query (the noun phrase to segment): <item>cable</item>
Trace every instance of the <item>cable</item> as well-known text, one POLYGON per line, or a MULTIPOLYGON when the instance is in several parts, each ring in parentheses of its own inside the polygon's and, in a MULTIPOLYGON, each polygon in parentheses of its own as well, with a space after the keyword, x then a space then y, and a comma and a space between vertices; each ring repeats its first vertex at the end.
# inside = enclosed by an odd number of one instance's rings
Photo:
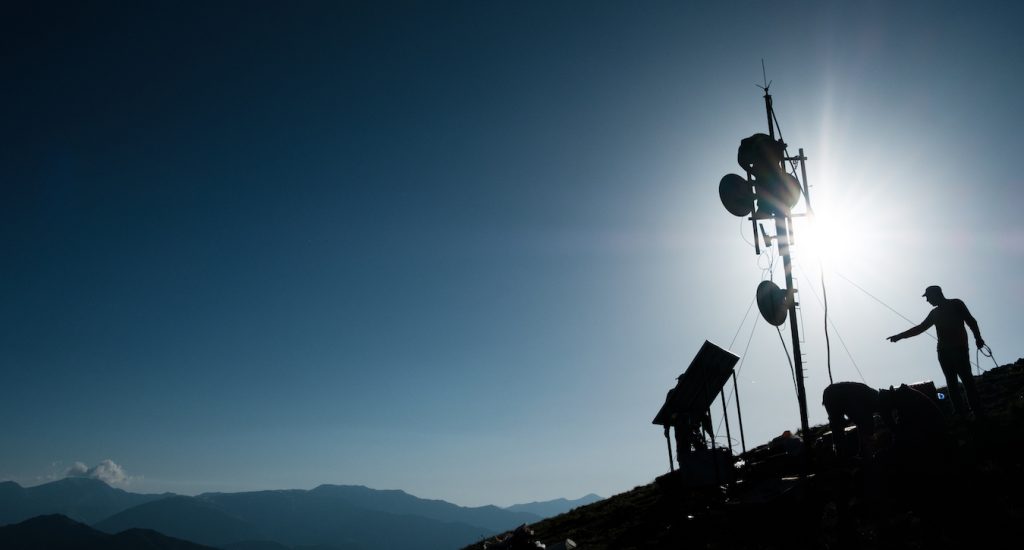
MULTIPOLYGON (((758 325, 756 321, 752 325, 743 353, 741 356, 740 362, 735 371, 735 375, 738 379, 745 361, 750 344, 751 344, 754 332, 758 325)), ((735 394, 735 390, 732 390, 726 400, 726 408, 727 408, 735 394)), ((716 433, 721 427, 724 419, 720 419, 718 426, 716 428, 716 433)))
MULTIPOLYGON (((774 106, 772 105, 771 115, 774 122, 775 128, 778 132, 779 140, 785 143, 785 142, 781 128, 774 110, 774 106)), ((793 170, 795 176, 796 166, 795 161, 789 161, 791 169, 793 170)), ((785 157, 789 157, 791 156, 788 152, 788 147, 783 149, 785 157)))
POLYGON ((756 293, 753 299, 752 299, 744 316, 743 319, 738 327, 736 332, 731 342, 730 341, 729 349, 732 349, 733 345, 735 342, 753 307, 756 302, 756 293))
POLYGON ((766 279, 770 278, 769 276, 774 274, 775 265, 777 257, 772 247, 766 247, 762 255, 758 256, 757 263, 758 268, 761 269, 761 278, 766 279), (762 257, 768 262, 768 266, 762 266, 762 257))
MULTIPOLYGON (((917 323, 902 314, 872 294, 856 283, 851 280, 840 272, 834 272, 840 277, 848 282, 862 292, 903 319, 912 324, 917 326, 917 323)), ((933 339, 937 340, 936 336, 929 332, 925 332, 933 339)))
MULTIPOLYGON (((829 316, 829 312, 823 262, 819 254, 818 260, 820 279, 822 290, 824 317, 823 315, 823 325, 826 347, 826 361, 830 384, 834 383, 831 365, 831 358, 830 337, 828 329, 831 320, 829 316)), ((846 349, 848 355, 863 382, 864 378, 848 350, 846 349)), ((808 199, 807 210, 812 221, 817 221, 808 199)), ((807 276, 804 270, 802 264, 798 264, 802 272, 807 276)), ((837 335, 842 343, 842 339, 839 334, 838 329, 836 329, 837 335)), ((794 177, 796 169, 795 163, 793 163, 794 177)), ((814 294, 816 299, 818 295, 814 294)), ((845 343, 842 344, 846 348, 845 343)))
POLYGON ((755 243, 747 239, 745 235, 746 221, 741 219, 740 222, 740 234, 741 238, 746 244, 752 248, 756 247, 755 243))
MULTIPOLYGON (((900 313, 890 306, 839 272, 834 272, 839 276, 864 293, 903 319, 912 324, 916 326, 916 323, 900 313)), ((976 356, 976 361, 972 362, 976 369, 980 369, 979 361, 976 356)), ((937 337, 930 332, 924 332, 934 340, 938 341, 937 337)), ((987 357, 991 357, 990 355, 986 355, 987 357)))
MULTIPOLYGON (((771 109, 771 116, 774 123, 775 129, 777 130, 779 138, 784 144, 785 142, 783 135, 782 130, 775 113, 773 103, 771 109)), ((789 163, 792 171, 791 174, 796 177, 797 166, 796 161, 790 159, 789 163)), ((784 155, 791 158, 791 156, 788 152, 788 147, 784 149, 784 155)))
POLYGON ((987 344, 979 348, 976 349, 976 358, 975 365, 977 372, 979 376, 988 370, 986 370, 981 368, 979 355, 983 355, 993 360, 994 368, 998 368, 999 366, 990 347, 987 344))
MULTIPOLYGON (((838 328, 831 317, 826 317, 828 323, 836 333, 839 340, 852 365, 856 371, 861 381, 867 383, 858 365, 848 347, 838 328)), ((811 285, 812 294, 818 302, 819 304, 824 306, 821 299, 817 295, 813 285, 811 285)), ((804 268, 802 262, 796 262, 802 273, 807 276, 804 268)), ((826 339, 828 333, 826 329, 826 339)))
POLYGON ((753 334, 758 324, 755 322, 752 326, 751 331, 748 337, 748 340, 745 346, 743 360, 742 358, 740 364, 738 367, 736 372, 738 376, 741 371, 747 352, 752 341, 753 334))
POLYGON ((986 344, 979 349, 982 355, 992 359, 993 363, 995 367, 999 367, 998 363, 994 357, 994 354, 989 346, 986 344))
POLYGON ((819 258, 819 265, 822 290, 822 294, 824 301, 824 319, 823 319, 826 348, 827 368, 830 384, 834 383, 831 366, 830 338, 829 337, 828 324, 830 320, 828 314, 828 306, 827 295, 825 285, 824 270, 819 258))
POLYGON ((776 327, 777 332, 779 336, 781 342, 789 364, 794 385, 794 391, 799 400, 799 394, 795 370, 792 359, 790 355, 787 347, 785 343, 785 340, 781 333, 781 329, 776 327))

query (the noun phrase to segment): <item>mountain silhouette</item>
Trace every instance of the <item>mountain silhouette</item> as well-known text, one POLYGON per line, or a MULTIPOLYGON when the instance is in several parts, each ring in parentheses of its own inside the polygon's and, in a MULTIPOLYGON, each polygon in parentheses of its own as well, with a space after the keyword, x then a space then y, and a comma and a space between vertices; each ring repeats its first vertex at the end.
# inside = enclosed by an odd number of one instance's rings
POLYGON ((82 477, 68 477, 60 480, 32 487, 24 488, 13 482, 0 482, 0 525, 18 522, 36 516, 47 514, 60 514, 83 523, 90 524, 110 516, 125 509, 169 496, 171 494, 144 494, 132 493, 112 487, 101 480, 82 477))
POLYGON ((444 501, 421 499, 398 490, 382 491, 360 486, 322 485, 310 491, 295 490, 234 493, 208 493, 196 497, 214 504, 226 512, 260 527, 267 540, 294 545, 321 545, 342 544, 353 547, 453 548, 522 523, 539 519, 534 515, 506 511, 494 506, 472 508, 462 507, 444 501))
MULTIPOLYGON (((135 494, 114 488, 99 480, 88 478, 68 478, 38 486, 25 488, 13 482, 0 482, 0 523, 13 523, 37 516, 61 514, 81 523, 88 522, 101 533, 119 535, 130 529, 144 529, 200 544, 236 550, 279 550, 293 547, 318 548, 323 550, 390 547, 415 549, 456 548, 520 525, 542 520, 542 515, 490 506, 464 507, 440 500, 422 499, 399 490, 376 490, 362 486, 322 485, 310 490, 276 490, 233 493, 207 493, 192 497, 171 494, 135 494)), ((573 507, 578 501, 559 500, 547 504, 573 507)))
POLYGON ((135 528, 147 529, 200 544, 240 550, 280 549, 300 546, 330 549, 393 547, 417 549, 456 548, 523 523, 539 521, 541 516, 501 509, 495 506, 463 507, 439 500, 421 499, 399 490, 380 491, 361 486, 322 485, 312 490, 279 490, 233 493, 208 493, 193 497, 174 495, 137 495, 113 488, 98 480, 81 478, 68 479, 26 489, 13 482, 0 483, 0 513, 19 522, 27 516, 51 514, 64 509, 80 516, 98 517, 108 510, 109 515, 93 522, 93 527, 109 535, 135 528))
POLYGON ((16 483, 11 481, 0 482, 0 525, 17 522, 45 512, 40 507, 36 506, 28 495, 25 489, 16 483))
POLYGON ((518 525, 539 520, 540 516, 527 512, 503 509, 492 505, 477 507, 463 507, 441 500, 421 499, 399 490, 376 490, 361 486, 331 485, 321 485, 311 491, 311 495, 319 499, 356 504, 363 508, 395 514, 415 515, 446 522, 460 522, 499 532, 518 525))
POLYGON ((16 524, 0 527, 0 548, 26 550, 164 550, 212 550, 210 547, 172 538, 150 530, 133 529, 115 534, 103 533, 62 515, 43 515, 16 524))
POLYGON ((243 541, 254 541, 266 539, 255 525, 232 515, 210 502, 199 498, 183 496, 174 496, 168 498, 146 503, 120 512, 95 524, 95 528, 108 533, 115 533, 134 528, 143 528, 150 529, 179 538, 212 546, 216 546, 243 541))
POLYGON ((529 513, 544 518, 553 517, 568 512, 573 509, 578 507, 587 505, 602 500, 604 498, 592 493, 575 500, 569 500, 562 498, 546 501, 533 502, 513 505, 504 509, 509 511, 529 513))

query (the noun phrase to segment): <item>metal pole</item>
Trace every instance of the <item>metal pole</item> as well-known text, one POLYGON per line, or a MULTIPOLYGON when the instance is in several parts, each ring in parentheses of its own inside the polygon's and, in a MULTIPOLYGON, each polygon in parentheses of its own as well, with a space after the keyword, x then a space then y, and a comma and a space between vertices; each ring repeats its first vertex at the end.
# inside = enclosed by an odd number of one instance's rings
POLYGON ((750 218, 752 222, 752 231, 753 239, 755 250, 755 255, 760 255, 760 238, 758 234, 758 230, 757 219, 753 214, 750 218))
POLYGON ((779 252, 783 259, 785 275, 787 296, 790 300, 788 313, 792 339, 794 364, 797 386, 799 409, 801 420, 801 430, 804 438, 805 452, 807 443, 806 439, 809 435, 809 430, 805 389, 799 335, 796 312, 796 299, 792 273, 792 264, 790 254, 790 240, 788 228, 789 216, 781 216, 776 218, 776 229, 779 252))
POLYGON ((725 396, 724 391, 720 392, 720 393, 723 412, 723 416, 725 424, 727 435, 727 439, 730 455, 734 453, 731 436, 731 431, 728 416, 725 396))
MULTIPOLYGON (((711 410, 709 405, 699 423, 702 427, 706 418, 711 429, 710 440, 711 445, 710 452, 710 458, 714 466, 717 486, 722 484, 722 475, 718 462, 716 441, 715 440, 716 436, 711 423, 711 410)), ((708 383, 708 373, 703 371, 704 393, 705 402, 710 395, 708 383)))
POLYGON ((808 212, 813 212, 809 195, 809 187, 807 177, 806 166, 805 161, 807 160, 804 154, 804 149, 800 147, 799 152, 803 190, 808 212))
POLYGON ((668 449, 668 454, 670 466, 670 472, 675 472, 674 463, 672 453, 672 447, 669 433, 670 429, 666 424, 664 432, 668 449))
MULTIPOLYGON (((790 253, 791 237, 790 223, 791 223, 790 213, 788 207, 782 216, 776 216, 776 231, 779 253, 783 259, 786 283, 787 296, 790 300, 788 314, 791 331, 795 374, 797 379, 797 387, 799 410, 801 418, 801 429, 806 452, 807 447, 806 439, 809 435, 809 429, 803 371, 796 311, 796 298, 792 272, 792 265, 790 253)), ((769 134, 774 140, 774 115, 772 101, 766 85, 764 98, 766 107, 769 130, 769 134)), ((805 452, 805 467, 807 453, 805 452)))
POLYGON ((734 386, 734 394, 736 398, 736 404, 741 440, 741 447, 744 454, 746 453, 745 440, 743 424, 740 403, 737 380, 735 370, 732 375, 734 386))
MULTIPOLYGON (((706 401, 709 396, 708 377, 707 373, 703 372, 704 392, 704 400, 706 401)), ((704 412, 705 416, 700 419, 700 424, 703 429, 704 419, 705 417, 710 421, 711 412, 710 403, 708 407, 704 412)), ((710 434, 711 438, 711 450, 713 451, 716 449, 715 434, 713 430, 710 434)))

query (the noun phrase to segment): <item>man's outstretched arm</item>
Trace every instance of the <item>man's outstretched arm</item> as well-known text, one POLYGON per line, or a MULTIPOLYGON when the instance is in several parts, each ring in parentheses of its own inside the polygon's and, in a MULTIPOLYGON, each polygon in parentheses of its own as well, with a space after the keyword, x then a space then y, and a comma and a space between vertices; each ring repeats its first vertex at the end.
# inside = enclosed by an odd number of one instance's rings
POLYGON ((918 335, 923 333, 934 325, 931 312, 922 323, 905 331, 889 337, 887 339, 894 343, 900 340, 918 335))

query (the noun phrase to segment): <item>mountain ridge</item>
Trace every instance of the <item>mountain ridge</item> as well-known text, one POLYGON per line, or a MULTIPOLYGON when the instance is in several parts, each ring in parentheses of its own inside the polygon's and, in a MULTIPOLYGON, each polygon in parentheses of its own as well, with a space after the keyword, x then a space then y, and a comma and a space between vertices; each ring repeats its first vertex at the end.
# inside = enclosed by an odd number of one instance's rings
POLYGON ((216 547, 231 543, 252 540, 260 540, 264 538, 258 527, 219 508, 211 503, 199 498, 176 495, 176 496, 145 503, 119 512, 93 525, 96 530, 112 534, 135 528, 150 529, 177 538, 216 547))
POLYGON ((103 533, 86 525, 59 514, 53 514, 34 517, 15 524, 0 526, 0 547, 4 548, 62 550, 212 550, 214 548, 166 536, 155 531, 142 529, 132 529, 114 534, 103 533))
POLYGON ((570 500, 565 498, 559 498, 546 501, 537 501, 526 503, 512 505, 504 508, 507 510, 531 513, 543 518, 547 518, 559 515, 570 511, 575 508, 587 505, 603 500, 603 497, 592 493, 586 495, 577 499, 570 500))
POLYGON ((154 494, 132 493, 109 485, 101 480, 82 477, 65 477, 65 478, 36 486, 24 487, 12 481, 0 482, 0 525, 12 524, 43 515, 59 514, 84 524, 91 524, 125 509, 172 495, 171 493, 154 494))
POLYGON ((230 546, 237 550, 253 548, 321 547, 325 550, 346 548, 397 547, 414 549, 455 548, 525 523, 537 522, 543 517, 524 511, 509 510, 493 505, 466 507, 438 499, 422 499, 399 489, 379 490, 360 485, 322 484, 312 489, 286 489, 229 493, 212 492, 189 497, 172 493, 152 494, 131 493, 92 478, 67 478, 27 488, 11 481, 0 483, 0 520, 10 524, 56 513, 108 535, 119 534, 132 529, 148 529, 174 538, 215 547, 230 546))

